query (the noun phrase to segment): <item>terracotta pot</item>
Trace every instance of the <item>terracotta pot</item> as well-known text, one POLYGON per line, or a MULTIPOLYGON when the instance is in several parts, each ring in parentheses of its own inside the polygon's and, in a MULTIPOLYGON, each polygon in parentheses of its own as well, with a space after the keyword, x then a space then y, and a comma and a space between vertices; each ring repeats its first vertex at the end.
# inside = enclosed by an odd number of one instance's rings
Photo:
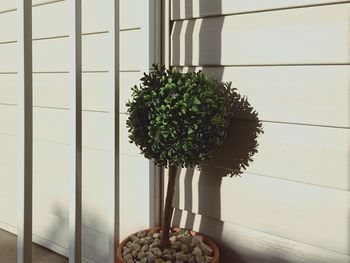
MULTIPOLYGON (((192 236, 201 235, 203 238, 204 243, 210 247, 213 251, 213 258, 211 262, 209 263, 219 263, 219 251, 217 245, 211 239, 204 235, 194 231, 190 230, 189 230, 192 236)), ((122 255, 122 249, 130 240, 131 235, 130 235, 120 243, 117 249, 117 263, 125 263, 127 262, 123 260, 122 255)), ((161 228, 162 227, 154 227, 156 228, 151 228, 144 231, 148 231, 147 232, 152 230, 156 232, 160 232, 161 228)), ((171 231, 175 232, 179 232, 182 228, 172 228, 171 231)), ((137 233, 133 234, 136 235, 137 233)))

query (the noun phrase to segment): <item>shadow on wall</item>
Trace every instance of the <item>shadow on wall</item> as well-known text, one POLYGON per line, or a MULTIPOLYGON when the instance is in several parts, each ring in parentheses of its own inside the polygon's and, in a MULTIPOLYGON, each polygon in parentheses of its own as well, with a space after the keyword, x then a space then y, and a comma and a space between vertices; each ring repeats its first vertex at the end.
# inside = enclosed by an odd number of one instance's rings
MULTIPOLYGON (((83 257, 88 259, 92 262, 108 262, 108 236, 106 232, 107 225, 91 212, 93 211, 88 212, 85 208, 83 211, 82 234, 82 253, 83 257)), ((50 221, 50 224, 47 224, 46 228, 40 230, 40 236, 55 245, 64 248, 68 251, 69 239, 69 225, 66 216, 68 213, 67 209, 56 205, 50 217, 55 219, 50 221)), ((64 262, 68 262, 67 258, 64 262)), ((41 228, 44 226, 37 226, 41 228)))
MULTIPOLYGON (((223 240, 223 222, 220 221, 221 215, 221 186, 223 177, 230 176, 240 176, 249 166, 253 159, 253 155, 258 152, 258 136, 263 133, 262 125, 258 118, 258 114, 252 107, 246 99, 235 93, 233 111, 234 109, 234 117, 232 118, 228 135, 223 145, 212 153, 212 159, 201 164, 198 168, 200 172, 198 184, 198 214, 202 216, 199 228, 199 232, 204 233, 212 237, 219 245, 222 257, 222 262, 232 262, 232 259, 239 263, 246 262, 229 246, 223 240), (210 193, 208 193, 208 186, 210 186, 210 193)), ((184 179, 184 210, 188 212, 185 223, 185 228, 193 229, 195 222, 195 216, 191 213, 193 209, 192 191, 195 168, 187 168, 184 179)), ((177 211, 174 216, 173 225, 180 225, 182 216, 181 211, 177 211)), ((177 182, 176 193, 174 200, 175 207, 179 207, 180 192, 179 189, 179 182, 177 182)))
MULTIPOLYGON (((233 248, 234 244, 225 244, 223 237, 224 222, 220 221, 221 215, 221 185, 223 177, 230 176, 238 176, 244 172, 253 160, 253 156, 258 152, 258 135, 263 133, 262 126, 257 113, 249 103, 247 98, 242 97, 235 91, 232 97, 234 115, 231 121, 229 132, 223 146, 213 152, 211 160, 203 163, 198 167, 200 171, 198 185, 198 213, 201 217, 199 228, 199 232, 204 233, 212 237, 219 245, 221 256, 220 262, 230 263, 234 262, 241 263, 247 262, 246 257, 240 256, 233 248), (210 184, 210 193, 206 190, 210 184)), ((215 76, 220 82, 223 77, 224 67, 221 63, 222 59, 222 29, 224 22, 224 16, 206 18, 202 20, 188 20, 186 27, 184 22, 176 22, 181 24, 174 27, 173 35, 181 33, 181 27, 185 27, 185 40, 183 52, 186 54, 180 54, 180 39, 173 37, 172 60, 172 66, 189 67, 190 72, 196 66, 202 66, 204 71, 215 72, 215 76), (194 49, 193 35, 196 22, 200 24, 198 50, 194 49), (180 56, 185 58, 182 62, 180 56), (198 63, 196 58, 198 55, 198 63)), ((195 224, 195 214, 191 213, 193 209, 192 191, 195 168, 187 168, 184 179, 184 210, 175 209, 173 225, 193 229, 195 224)), ((222 14, 222 1, 203 0, 198 2, 198 8, 200 17, 206 16, 206 10, 215 10, 215 14, 222 14)), ((193 17, 194 1, 184 1, 186 18, 193 17)), ((178 179, 174 201, 175 207, 179 207, 180 194, 179 187, 180 183, 178 179)), ((249 258, 249 262, 257 262, 253 259, 249 258)), ((274 263, 283 261, 270 261, 274 263)))

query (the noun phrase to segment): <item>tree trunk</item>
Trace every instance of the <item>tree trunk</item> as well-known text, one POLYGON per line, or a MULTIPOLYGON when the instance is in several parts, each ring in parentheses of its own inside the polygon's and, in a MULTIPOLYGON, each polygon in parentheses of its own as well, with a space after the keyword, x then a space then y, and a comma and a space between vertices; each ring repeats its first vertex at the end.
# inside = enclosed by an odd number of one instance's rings
POLYGON ((176 178, 177 168, 176 166, 170 166, 169 169, 168 184, 167 189, 166 198, 163 217, 162 228, 161 247, 168 247, 170 246, 169 235, 170 228, 173 211, 173 209, 172 205, 175 189, 175 182, 176 178))

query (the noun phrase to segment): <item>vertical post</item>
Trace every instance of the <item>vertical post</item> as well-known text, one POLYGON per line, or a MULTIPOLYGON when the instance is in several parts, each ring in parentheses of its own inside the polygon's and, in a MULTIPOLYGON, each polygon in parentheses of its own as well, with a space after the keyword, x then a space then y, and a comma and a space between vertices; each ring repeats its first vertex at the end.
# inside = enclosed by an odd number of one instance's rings
POLYGON ((18 46, 19 59, 18 78, 19 76, 18 95, 18 122, 19 166, 19 202, 18 225, 18 234, 17 263, 32 263, 32 136, 32 50, 32 0, 18 0, 19 31, 18 46))
MULTIPOLYGON (((147 27, 146 32, 145 39, 149 39, 148 44, 149 42, 149 52, 146 56, 145 65, 145 71, 148 71, 152 63, 161 64, 161 50, 162 52, 161 43, 161 2, 157 0, 150 0, 144 2, 148 7, 144 10, 148 9, 148 14, 144 17, 146 18, 145 27, 147 27)), ((155 165, 153 160, 149 160, 149 165, 149 210, 149 226, 152 227, 161 225, 160 211, 161 207, 161 201, 160 184, 161 180, 159 171, 160 167, 155 165)))
POLYGON ((171 35, 170 28, 170 2, 169 0, 165 0, 163 1, 162 2, 162 64, 169 68, 171 62, 170 61, 170 33, 171 35))
POLYGON ((69 119, 70 141, 70 161, 69 202, 69 262, 74 263, 81 263, 81 235, 82 213, 82 53, 81 14, 81 0, 69 0, 69 9, 70 30, 70 67, 69 71, 70 79, 70 87, 69 91, 70 95, 69 119))
POLYGON ((108 222, 109 248, 108 263, 114 263, 116 259, 116 248, 119 243, 119 237, 120 209, 119 200, 120 202, 119 193, 120 195, 119 186, 119 110, 120 106, 119 99, 119 92, 120 80, 119 76, 120 68, 120 24, 119 20, 120 16, 119 5, 119 0, 110 0, 111 6, 109 14, 110 21, 109 34, 110 59, 109 64, 109 86, 111 93, 109 104, 109 114, 108 112, 110 128, 109 129, 110 146, 109 151, 109 174, 108 178, 109 184, 108 194, 109 198, 109 215, 108 222))

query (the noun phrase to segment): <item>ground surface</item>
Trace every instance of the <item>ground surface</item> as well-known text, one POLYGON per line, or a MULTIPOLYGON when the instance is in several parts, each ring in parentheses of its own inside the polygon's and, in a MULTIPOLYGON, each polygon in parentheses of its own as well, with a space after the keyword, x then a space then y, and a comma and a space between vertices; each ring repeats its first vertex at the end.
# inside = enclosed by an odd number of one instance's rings
MULTIPOLYGON (((0 229, 0 263, 16 263, 17 243, 17 239, 16 235, 0 229)), ((54 252, 36 244, 33 244, 32 250, 33 252, 33 263, 46 263, 48 262, 53 263, 67 263, 68 259, 54 252)))

